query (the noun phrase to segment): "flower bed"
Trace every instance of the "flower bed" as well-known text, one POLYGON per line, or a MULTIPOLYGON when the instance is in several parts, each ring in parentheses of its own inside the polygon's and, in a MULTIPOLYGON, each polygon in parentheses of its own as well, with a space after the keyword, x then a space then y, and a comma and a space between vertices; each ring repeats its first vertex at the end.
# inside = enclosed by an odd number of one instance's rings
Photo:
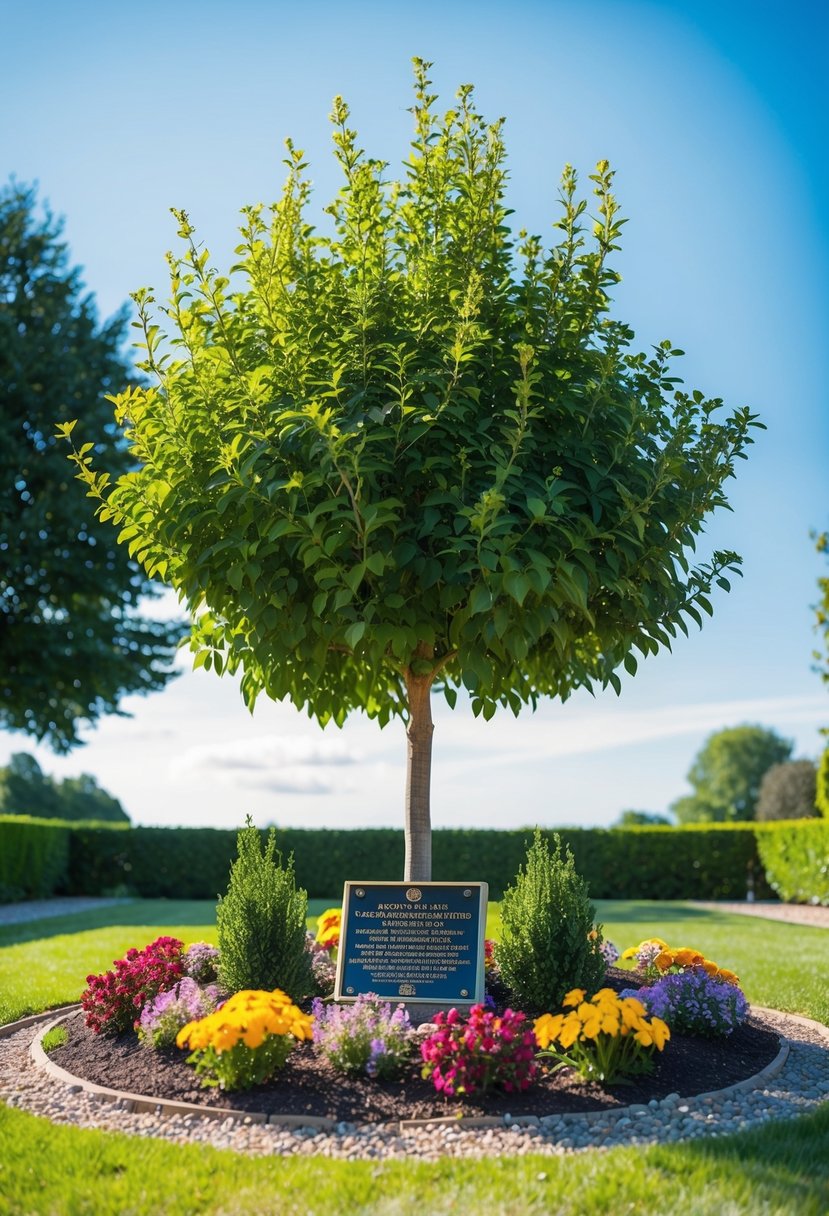
MULTIPOLYGON (((355 1122, 436 1118, 449 1114, 511 1116, 556 1114, 609 1110, 678 1093, 685 1097, 734 1084, 763 1069, 778 1053, 777 1033, 752 1016, 728 1038, 708 1040, 674 1034, 652 1077, 635 1077, 629 1085, 607 1088, 583 1081, 572 1073, 542 1074, 529 1090, 507 1093, 498 1089, 461 1098, 439 1095, 431 1081, 420 1077, 420 1059, 415 1059, 399 1080, 378 1080, 365 1075, 344 1076, 316 1054, 311 1043, 302 1043, 290 1054, 282 1070, 270 1083, 242 1093, 202 1088, 184 1053, 174 1047, 155 1051, 142 1047, 134 1033, 127 1032, 104 1039, 91 1033, 79 1013, 68 1022, 69 1042, 50 1054, 56 1064, 79 1077, 128 1092, 250 1112, 319 1116, 355 1122)), ((618 991, 630 983, 631 972, 611 969, 606 982, 618 991)))

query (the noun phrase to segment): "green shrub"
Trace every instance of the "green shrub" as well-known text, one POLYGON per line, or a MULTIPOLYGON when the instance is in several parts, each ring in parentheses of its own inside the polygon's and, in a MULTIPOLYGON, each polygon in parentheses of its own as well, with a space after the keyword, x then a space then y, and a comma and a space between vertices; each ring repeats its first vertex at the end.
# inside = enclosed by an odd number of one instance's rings
POLYGON ((227 894, 218 901, 217 926, 220 954, 219 979, 221 987, 232 994, 243 989, 268 990, 279 988, 296 1001, 315 990, 310 968, 310 956, 305 947, 307 904, 307 893, 296 886, 293 855, 283 867, 281 854, 276 853, 275 829, 271 828, 263 854, 260 835, 249 816, 237 837, 237 858, 231 867, 227 894))
POLYGON ((61 821, 53 821, 15 815, 0 817, 0 902, 8 902, 21 899, 48 898, 57 892, 65 890, 68 879, 70 834, 69 826, 61 821))
POLYGON ((548 841, 537 829, 524 866, 519 869, 514 885, 505 891, 501 907, 502 935, 497 950, 497 959, 504 982, 512 991, 519 1007, 532 1012, 558 1008, 567 991, 576 987, 585 988, 590 995, 597 990, 604 975, 605 965, 600 949, 602 939, 600 926, 593 937, 595 910, 588 897, 588 885, 576 870, 572 852, 555 833, 552 852, 548 841))
POLYGON ((817 778, 816 805, 819 812, 829 820, 829 747, 827 747, 822 754, 818 764, 817 778))
MULTIPOLYGON (((684 899, 745 899, 748 870, 753 869, 758 899, 773 894, 763 879, 756 844, 757 824, 727 825, 696 825, 684 828, 656 827, 605 829, 561 829, 560 836, 573 852, 577 870, 588 881, 593 898, 684 899)), ((228 830, 177 828, 90 828, 72 824, 68 894, 100 895, 120 890, 147 898, 214 898, 226 887, 228 870, 235 854, 236 833, 228 830)), ((320 830, 279 829, 279 842, 284 854, 294 853, 297 884, 314 897, 336 899, 345 879, 388 881, 401 878, 403 861, 403 833, 393 829, 320 830)), ((513 879, 526 854, 527 830, 446 829, 433 832, 433 874, 435 881, 487 880, 492 898, 497 900, 513 879)))
POLYGON ((782 900, 793 902, 829 906, 829 822, 821 819, 768 824, 758 834, 759 853, 769 883, 782 900))

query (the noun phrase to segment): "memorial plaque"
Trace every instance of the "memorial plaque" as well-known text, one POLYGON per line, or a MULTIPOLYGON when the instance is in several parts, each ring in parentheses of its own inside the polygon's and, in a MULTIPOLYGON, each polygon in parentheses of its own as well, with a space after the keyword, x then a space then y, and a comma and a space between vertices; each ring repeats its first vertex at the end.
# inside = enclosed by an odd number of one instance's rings
POLYGON ((360 993, 372 992, 386 1000, 428 1004, 482 1003, 484 995, 484 941, 488 887, 486 883, 415 883, 345 882, 335 995, 336 1001, 354 1000, 360 993))

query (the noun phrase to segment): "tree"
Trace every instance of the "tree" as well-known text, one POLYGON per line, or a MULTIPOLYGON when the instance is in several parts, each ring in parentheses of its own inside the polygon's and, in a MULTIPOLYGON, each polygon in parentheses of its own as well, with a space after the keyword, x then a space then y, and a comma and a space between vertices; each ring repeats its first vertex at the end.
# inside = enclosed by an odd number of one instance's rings
POLYGON ((27 753, 14 753, 8 766, 0 770, 0 813, 67 820, 92 820, 127 823, 129 819, 119 801, 99 786, 95 778, 88 774, 58 782, 44 773, 36 759, 27 753))
POLYGON ((824 817, 829 818, 829 746, 823 752, 818 763, 816 779, 816 807, 824 817))
POLYGON ((671 370, 672 344, 664 341, 651 355, 631 352, 632 330, 607 316, 621 225, 607 161, 592 176, 599 216, 588 230, 573 168, 563 171, 558 244, 546 252, 540 238, 508 229, 502 121, 488 126, 475 109, 471 86, 460 87, 457 107, 439 118, 424 62, 415 61, 415 133, 402 182, 387 181, 385 164, 363 154, 341 98, 333 102, 334 148, 345 182, 328 210, 333 230, 318 233, 306 219, 309 190, 302 153, 288 142, 288 178, 279 203, 246 208, 234 284, 211 267, 185 211, 176 212, 184 253, 171 259, 171 294, 163 335, 148 289, 136 293, 150 387, 128 387, 116 400, 140 473, 111 481, 97 474, 83 446, 74 450, 80 476, 145 570, 171 581, 192 609, 194 665, 240 673, 243 698, 288 698, 324 724, 360 708, 381 725, 401 717, 408 736, 405 878, 430 877, 431 689, 453 705, 462 686, 483 718, 583 687, 621 687, 619 666, 634 674, 639 655, 653 654, 710 609, 709 591, 740 563, 729 551, 693 567, 688 557, 708 513, 727 504, 723 488, 758 424, 746 408, 721 418, 719 401, 683 391, 671 370))
POLYGON ((807 758, 773 765, 764 775, 760 784, 755 816, 758 821, 807 818, 818 815, 816 807, 817 770, 815 763, 807 758))
POLYGON ((793 743, 783 739, 772 730, 751 724, 722 730, 709 736, 696 758, 687 778, 694 791, 692 795, 678 799, 671 808, 679 823, 744 821, 754 818, 761 781, 769 769, 790 759, 793 743))
POLYGON ((626 809, 621 813, 613 826, 620 827, 647 826, 673 826, 670 818, 665 815, 631 809, 626 809))
POLYGON ((122 695, 161 689, 170 677, 169 663, 181 629, 140 617, 139 600, 150 592, 150 583, 107 526, 98 520, 80 485, 68 475, 64 454, 52 434, 56 420, 76 412, 96 436, 95 451, 103 469, 115 476, 127 474, 133 461, 114 422, 105 394, 129 379, 131 369, 120 353, 126 324, 124 314, 99 327, 92 298, 83 294, 78 268, 69 268, 66 246, 59 240, 61 228, 49 214, 39 219, 34 190, 13 183, 0 192, 0 414, 4 435, 0 455, 0 728, 26 731, 64 753, 78 742, 78 725, 116 711, 122 695))

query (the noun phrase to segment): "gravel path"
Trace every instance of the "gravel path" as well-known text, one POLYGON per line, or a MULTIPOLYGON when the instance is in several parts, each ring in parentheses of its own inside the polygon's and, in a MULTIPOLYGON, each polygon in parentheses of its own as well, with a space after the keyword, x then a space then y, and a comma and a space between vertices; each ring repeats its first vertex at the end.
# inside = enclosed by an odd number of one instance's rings
POLYGON ((763 1010, 760 1015, 788 1041, 789 1052, 781 1071, 753 1089, 725 1091, 684 1100, 677 1093, 645 1106, 633 1106, 617 1111, 513 1121, 507 1115, 499 1125, 473 1128, 451 1125, 416 1126, 339 1123, 334 1131, 259 1123, 231 1118, 221 1120, 190 1114, 134 1113, 128 1103, 113 1104, 85 1092, 79 1087, 57 1082, 32 1062, 29 1045, 43 1027, 24 1027, 0 1040, 0 1100, 62 1124, 117 1131, 179 1143, 198 1142, 257 1156, 320 1156, 345 1159, 398 1159, 412 1157, 430 1161, 448 1156, 476 1158, 533 1153, 560 1156, 593 1148, 687 1140, 732 1133, 770 1120, 791 1118, 814 1110, 829 1098, 829 1031, 816 1024, 763 1010))
POLYGON ((735 913, 815 927, 829 928, 829 907, 780 903, 773 901, 741 902, 715 902, 689 901, 691 906, 729 913, 735 913))
POLYGON ((61 918, 74 913, 83 912, 105 907, 134 902, 132 899, 120 898, 65 897, 56 899, 36 900, 0 905, 0 925, 16 924, 48 919, 61 918))

